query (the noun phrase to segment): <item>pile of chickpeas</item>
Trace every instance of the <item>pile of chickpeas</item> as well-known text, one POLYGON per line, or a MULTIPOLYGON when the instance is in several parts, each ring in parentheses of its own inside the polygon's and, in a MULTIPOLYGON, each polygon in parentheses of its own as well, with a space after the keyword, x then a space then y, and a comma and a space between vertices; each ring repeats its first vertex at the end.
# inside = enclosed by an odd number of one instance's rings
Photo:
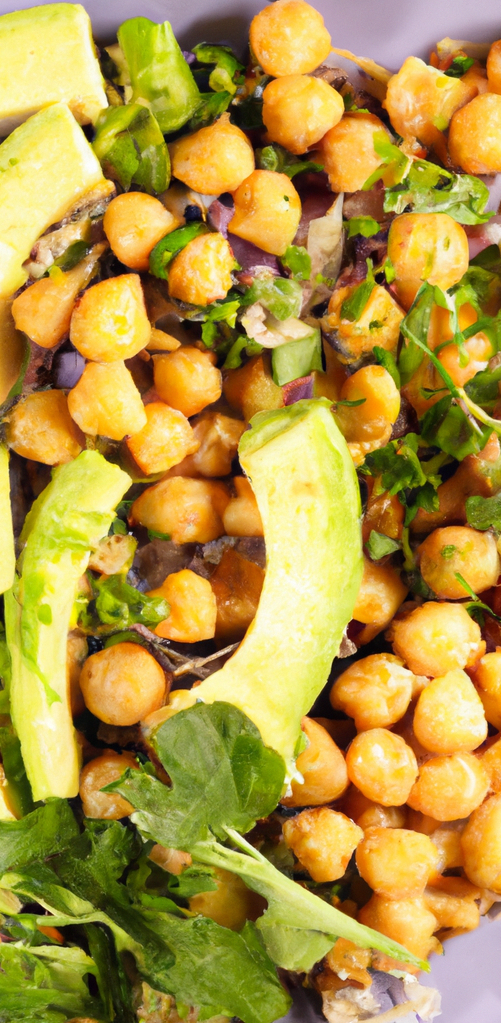
MULTIPOLYGON (((408 587, 393 559, 364 560, 364 576, 353 615, 357 648, 385 634, 388 651, 360 657, 338 676, 331 689, 332 718, 305 717, 302 726, 308 743, 282 806, 283 838, 301 875, 323 884, 354 876, 353 854, 360 881, 349 898, 332 897, 341 908, 424 958, 448 935, 475 929, 482 914, 501 896, 501 643, 487 646, 480 627, 467 611, 460 575, 475 594, 492 593, 500 574, 499 543, 492 531, 481 532, 466 524, 465 499, 472 494, 490 495, 501 455, 494 433, 481 453, 465 458, 438 491, 439 511, 420 510, 410 526, 417 564, 433 600, 407 600, 408 587)), ((184 209, 196 197, 231 193, 234 205, 229 239, 217 230, 199 235, 177 254, 168 268, 167 300, 205 308, 225 297, 235 282, 231 234, 280 258, 295 238, 303 214, 299 190, 286 174, 257 168, 250 137, 225 114, 212 124, 180 138, 170 146, 174 184, 159 198, 135 191, 117 195, 106 207, 102 239, 77 266, 30 283, 13 301, 14 323, 42 348, 52 350, 67 336, 86 364, 75 386, 29 393, 9 413, 6 437, 13 452, 50 467, 69 461, 100 436, 110 439, 146 485, 130 508, 129 524, 171 538, 175 545, 208 543, 221 537, 263 537, 262 523, 249 480, 233 473, 239 439, 254 413, 284 406, 284 392, 273 380, 267 350, 224 372, 199 337, 179 338, 155 326, 159 315, 148 269, 153 246, 185 222, 184 209), (107 248, 118 258, 125 272, 91 283, 107 248)), ((269 80, 263 95, 264 142, 276 142, 296 156, 312 152, 324 167, 332 193, 361 197, 364 182, 383 165, 375 145, 379 134, 390 140, 388 118, 408 157, 433 155, 467 173, 501 173, 501 40, 492 45, 485 69, 478 61, 459 78, 445 76, 447 60, 433 55, 429 65, 411 56, 388 82, 381 116, 345 105, 344 97, 315 72, 332 50, 322 17, 305 0, 278 0, 254 17, 249 34, 253 56, 269 80)), ((369 453, 387 444, 401 409, 401 393, 382 365, 364 364, 375 345, 396 354, 401 322, 424 279, 446 290, 459 282, 470 265, 466 230, 446 213, 406 213, 388 219, 388 254, 396 277, 390 288, 377 283, 356 322, 343 316, 343 305, 359 283, 340 277, 321 324, 336 343, 324 345, 325 369, 313 372, 314 394, 338 402, 336 416, 357 468, 369 453)), ((74 632, 69 645, 69 672, 75 716, 86 707, 105 725, 121 728, 142 724, 143 736, 162 716, 167 697, 165 673, 147 649, 126 641, 88 655, 85 639, 74 632)), ((230 550, 209 580, 188 568, 170 574, 150 594, 166 598, 172 611, 155 629, 158 636, 185 644, 214 639, 219 645, 242 638, 255 613, 264 571, 230 550)), ((87 748, 79 794, 88 817, 121 818, 133 809, 123 797, 100 790, 137 762, 132 753, 87 748)), ((491 339, 481 330, 465 342, 466 361, 454 342, 447 311, 436 306, 432 313, 428 342, 456 384, 463 387, 494 355, 491 339)), ((220 871, 217 891, 196 896, 190 906, 233 928, 263 908, 237 878, 220 871)), ((364 542, 374 529, 397 541, 402 535, 404 507, 377 479, 368 478, 368 498, 362 527, 364 542)), ((419 417, 442 395, 423 396, 423 388, 438 391, 442 379, 426 357, 402 393, 419 417)), ((108 537, 91 559, 90 568, 101 575, 125 571, 130 550, 123 537, 108 537)), ((370 984, 365 951, 358 961, 349 943, 336 943, 326 967, 364 985, 370 984)), ((155 846, 152 857, 176 874, 189 862, 189 855, 155 846)), ((467 301, 458 311, 461 330, 475 323, 479 315, 467 301)), ((246 79, 243 96, 252 94, 254 71, 246 79)))

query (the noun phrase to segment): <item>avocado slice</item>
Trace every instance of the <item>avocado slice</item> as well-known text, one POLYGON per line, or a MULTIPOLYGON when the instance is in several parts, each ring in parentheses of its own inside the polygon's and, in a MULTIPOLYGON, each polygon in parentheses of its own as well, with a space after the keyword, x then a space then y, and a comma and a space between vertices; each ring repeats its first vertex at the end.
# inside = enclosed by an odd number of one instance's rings
POLYGON ((13 395, 13 390, 27 360, 29 343, 22 333, 16 329, 12 311, 12 299, 0 299, 0 404, 13 395))
POLYGON ((0 137, 6 136, 25 120, 43 107, 59 102, 67 103, 78 122, 82 124, 93 123, 101 110, 108 105, 102 77, 93 42, 90 17, 80 4, 54 3, 5 14, 0 17, 0 137))
POLYGON ((108 462, 96 451, 86 450, 74 460, 56 469, 51 482, 37 499, 26 519, 21 538, 24 547, 14 585, 5 595, 6 637, 11 659, 10 702, 13 723, 20 740, 23 758, 35 801, 55 796, 70 798, 78 793, 79 765, 78 751, 68 698, 66 669, 68 632, 78 581, 86 569, 91 551, 107 533, 113 519, 116 505, 131 485, 130 477, 117 466, 108 462))
POLYGON ((28 257, 35 242, 48 227, 60 220, 83 195, 104 181, 100 164, 84 134, 66 105, 58 103, 41 110, 14 131, 0 146, 0 299, 9 297, 25 282, 27 274, 22 265, 28 257))
POLYGON ((257 614, 238 649, 225 665, 192 691, 194 698, 207 702, 226 701, 240 708, 257 726, 265 743, 277 750, 290 766, 297 750, 301 718, 307 713, 326 682, 345 629, 350 620, 362 577, 361 509, 358 483, 349 450, 334 420, 328 399, 302 400, 286 408, 256 414, 251 422, 251 429, 243 434, 239 448, 240 463, 251 481, 263 521, 268 566, 257 614))
POLYGON ((13 585, 15 568, 15 554, 10 495, 9 460, 9 452, 5 444, 0 444, 0 520, 2 527, 0 538, 0 594, 5 592, 13 585))

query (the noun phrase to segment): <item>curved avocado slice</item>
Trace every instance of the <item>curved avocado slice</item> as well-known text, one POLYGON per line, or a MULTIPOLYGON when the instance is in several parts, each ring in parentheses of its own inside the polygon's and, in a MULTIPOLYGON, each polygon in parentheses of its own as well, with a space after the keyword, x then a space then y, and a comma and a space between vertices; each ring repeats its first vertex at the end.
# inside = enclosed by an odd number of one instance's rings
POLYGON ((7 448, 4 444, 0 444, 0 521, 2 525, 2 531, 0 537, 0 595, 12 586, 14 580, 15 566, 15 551, 10 498, 9 453, 7 448))
POLYGON ((36 500, 26 519, 21 538, 23 552, 20 561, 21 573, 5 596, 6 637, 11 659, 10 701, 13 723, 21 743, 21 751, 35 801, 55 796, 70 798, 78 793, 79 763, 78 751, 68 698, 66 669, 68 632, 78 581, 87 568, 90 552, 107 533, 113 519, 115 507, 131 484, 130 477, 117 466, 108 462, 97 451, 84 451, 73 461, 57 468, 50 483, 36 500))
POLYGON ((225 665, 192 691, 194 696, 206 702, 226 701, 240 708, 257 726, 265 743, 279 752, 290 765, 296 750, 301 720, 325 684, 346 627, 351 618, 362 575, 361 514, 359 488, 351 457, 326 399, 300 401, 288 407, 254 416, 250 430, 243 434, 239 448, 240 461, 253 486, 263 522, 268 566, 257 614, 238 649, 225 665))

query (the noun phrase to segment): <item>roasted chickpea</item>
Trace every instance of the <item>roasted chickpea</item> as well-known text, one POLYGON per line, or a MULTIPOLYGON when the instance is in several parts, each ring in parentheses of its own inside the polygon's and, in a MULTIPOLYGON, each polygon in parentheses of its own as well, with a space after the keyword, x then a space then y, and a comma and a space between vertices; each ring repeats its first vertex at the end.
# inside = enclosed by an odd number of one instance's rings
POLYGON ((407 802, 413 809, 418 810, 438 821, 450 821, 465 818, 485 799, 489 786, 488 776, 481 764, 471 753, 465 752, 435 757, 421 766, 419 776, 410 793, 407 802))
POLYGON ((364 556, 364 564, 362 581, 353 612, 353 619, 366 625, 364 629, 356 635, 356 642, 358 646, 366 644, 387 627, 405 598, 408 590, 396 569, 389 564, 379 565, 364 556))
POLYGON ((147 417, 141 397, 130 372, 122 361, 104 364, 89 362, 78 382, 68 395, 68 407, 71 417, 86 434, 106 436, 114 440, 121 440, 129 434, 135 434, 143 429, 147 423, 147 417))
POLYGON ((105 723, 121 726, 133 725, 161 706, 165 698, 166 682, 164 672, 153 656, 137 643, 122 642, 91 655, 84 663, 80 678, 80 684, 86 705, 93 714, 105 723))
POLYGON ((151 327, 146 311, 140 277, 136 274, 125 274, 103 280, 87 289, 77 303, 73 311, 70 328, 70 339, 75 347, 85 358, 106 363, 131 358, 147 345, 150 339, 151 327))
POLYGON ((253 18, 250 28, 250 45, 253 53, 266 74, 278 78, 285 75, 298 74, 307 74, 315 69, 329 55, 331 48, 331 39, 320 13, 303 0, 277 0, 277 3, 262 10, 253 18))
POLYGON ((349 780, 369 799, 384 806, 400 806, 406 802, 418 773, 417 761, 414 752, 401 737, 383 728, 374 728, 358 734, 347 751, 346 758, 349 780))
POLYGON ((178 464, 172 474, 190 476, 220 477, 228 475, 231 471, 233 460, 237 453, 238 443, 246 425, 240 420, 235 419, 217 412, 206 411, 197 421, 192 423, 194 438, 198 445, 196 452, 178 464))
POLYGON ((501 792, 501 736, 497 736, 495 741, 488 747, 481 757, 481 762, 488 775, 491 789, 495 792, 501 792))
POLYGON ((379 727, 388 727, 403 717, 411 700, 414 676, 408 669, 404 668, 401 660, 390 654, 383 653, 372 655, 354 663, 339 676, 331 689, 330 700, 333 707, 344 712, 354 719, 358 731, 379 727))
POLYGON ((426 905, 436 918, 439 928, 458 929, 462 932, 473 930, 480 924, 480 908, 478 902, 480 894, 479 889, 462 877, 447 876, 438 878, 430 883, 423 896, 426 905))
POLYGON ((283 831, 286 843, 292 850, 301 864, 315 881, 322 882, 332 881, 343 876, 352 854, 363 837, 363 831, 343 814, 324 807, 318 807, 302 811, 295 817, 284 822, 283 831))
POLYGON ((154 486, 147 488, 136 500, 131 509, 131 522, 170 536, 175 543, 186 543, 191 542, 206 543, 224 534, 222 515, 229 500, 228 489, 220 482, 180 477, 164 478, 154 486))
POLYGON ((475 750, 487 737, 487 723, 481 701, 469 677, 460 669, 454 669, 443 676, 434 679, 424 688, 419 697, 414 715, 413 726, 416 737, 424 748, 434 753, 449 753, 475 750))
POLYGON ((217 890, 202 892, 189 899, 189 907, 192 912, 200 914, 213 920, 222 926, 239 932, 248 920, 255 920, 263 911, 266 905, 263 899, 247 887, 238 875, 216 867, 214 873, 214 880, 217 886, 217 890))
POLYGON ((320 141, 327 131, 340 121, 344 113, 344 103, 341 95, 322 79, 309 76, 296 74, 278 78, 268 84, 263 92, 263 120, 271 140, 280 144, 294 154, 301 154, 316 143, 320 141))
POLYGON ((209 580, 202 577, 187 568, 168 576, 160 587, 150 591, 148 595, 154 597, 161 597, 167 600, 170 606, 170 613, 168 618, 158 624, 155 629, 156 635, 182 643, 192 643, 213 638, 215 634, 217 610, 216 599, 209 580))
POLYGON ((340 809, 365 831, 372 827, 391 828, 406 828, 407 809, 405 806, 393 807, 386 807, 372 801, 362 794, 354 785, 350 786, 341 803, 340 809))
POLYGON ((128 815, 133 811, 132 805, 117 792, 106 793, 100 790, 104 787, 119 779, 128 768, 138 769, 138 762, 132 754, 127 753, 119 754, 111 750, 108 750, 85 765, 81 773, 79 794, 82 801, 84 815, 89 818, 110 819, 119 819, 128 815))
POLYGON ((464 869, 471 882, 481 888, 487 888, 501 895, 501 794, 494 794, 472 813, 471 817, 462 835, 461 842, 464 858, 464 869))
POLYGON ((439 853, 439 861, 437 867, 436 877, 440 876, 444 871, 458 868, 463 866, 463 856, 461 846, 461 835, 465 825, 463 821, 455 822, 445 822, 439 827, 434 830, 430 836, 439 853))
MULTIPOLYGON (((480 371, 486 369, 490 358, 495 354, 492 341, 482 331, 464 341, 464 350, 468 357, 467 365, 461 365, 461 352, 457 344, 446 345, 438 354, 439 361, 449 374, 458 387, 462 387, 480 371)), ((459 320, 461 327, 461 316, 459 320)))
POLYGON ((399 302, 408 310, 424 280, 445 290, 457 283, 467 271, 469 263, 468 239, 464 228, 445 213, 404 213, 394 219, 390 227, 388 239, 388 256, 392 262, 396 276, 394 284, 399 302))
POLYGON ((355 362, 367 353, 371 353, 376 345, 390 351, 396 350, 400 334, 400 326, 404 313, 392 296, 383 286, 375 285, 359 317, 355 320, 351 321, 343 317, 342 312, 343 303, 353 295, 357 284, 335 288, 330 298, 327 315, 322 319, 322 328, 331 335, 341 364, 350 364, 355 362))
POLYGON ((427 909, 423 896, 399 900, 393 900, 374 894, 366 905, 359 911, 358 918, 361 923, 375 929, 403 945, 413 954, 419 958, 426 959, 432 950, 438 949, 438 943, 433 934, 437 927, 436 917, 427 909))
POLYGON ((138 271, 146 271, 149 267, 149 257, 153 248, 162 238, 180 225, 181 219, 172 215, 158 199, 143 192, 127 192, 115 197, 106 209, 103 221, 103 227, 113 252, 124 265, 138 271))
POLYGON ((71 417, 66 396, 62 390, 37 391, 28 395, 7 414, 6 438, 9 447, 21 456, 44 464, 55 465, 66 463, 74 459, 82 450, 84 439, 71 417))
POLYGON ((451 121, 449 132, 449 150, 452 161, 469 174, 493 174, 501 171, 501 97, 490 91, 473 98, 470 102, 455 113, 451 121))
POLYGON ((339 798, 348 787, 348 777, 344 756, 326 730, 312 718, 304 717, 301 724, 302 729, 308 740, 309 745, 299 756, 296 762, 296 768, 303 777, 303 784, 294 779, 291 784, 293 794, 280 800, 284 806, 316 806, 331 802, 339 798))
POLYGON ((244 476, 234 477, 233 481, 236 492, 236 496, 230 499, 223 516, 224 527, 228 536, 263 536, 264 534, 261 517, 255 496, 249 480, 244 476))
POLYGON ((236 126, 231 123, 228 114, 224 114, 214 123, 176 141, 170 146, 173 174, 195 191, 203 194, 218 195, 228 191, 233 192, 253 171, 255 166, 253 149, 246 135, 236 126))
POLYGON ((390 374, 384 367, 377 365, 364 366, 346 379, 341 390, 341 400, 346 401, 364 401, 361 405, 354 407, 339 405, 336 414, 341 429, 349 446, 350 452, 356 465, 363 463, 367 453, 385 445, 390 438, 393 425, 397 418, 400 410, 400 392, 390 374))
POLYGON ((332 192, 354 192, 360 190, 368 179, 382 164, 382 159, 376 152, 374 146, 374 135, 382 133, 387 137, 387 131, 382 121, 375 115, 368 113, 351 113, 345 115, 340 122, 328 131, 322 140, 320 147, 325 171, 328 175, 332 192))
POLYGON ((192 864, 192 858, 190 854, 186 852, 159 844, 155 844, 148 855, 148 858, 168 872, 178 876, 182 873, 184 869, 192 864))
POLYGON ((389 114, 392 125, 396 132, 404 138, 416 138, 425 145, 430 145, 438 138, 438 133, 446 129, 454 112, 470 100, 476 93, 475 87, 466 85, 461 79, 450 77, 435 68, 425 64, 421 59, 412 56, 407 58, 397 74, 393 75, 389 82, 384 105, 389 114))
POLYGON ((251 242, 267 252, 281 256, 294 239, 301 217, 301 203, 297 190, 287 175, 273 171, 263 170, 255 170, 234 192, 235 211, 230 223, 231 233, 251 242))
POLYGON ((191 241, 176 255, 169 268, 169 292, 172 297, 187 303, 205 306, 216 300, 225 298, 232 284, 231 272, 235 264, 229 242, 219 233, 209 233, 198 236, 191 241))
POLYGON ((127 446, 139 468, 147 475, 159 472, 165 472, 199 449, 199 443, 189 422, 182 412, 160 402, 153 402, 145 406, 146 424, 138 433, 134 433, 127 441, 127 446))
POLYGON ((244 419, 248 422, 256 412, 284 407, 284 401, 282 388, 275 384, 271 374, 269 353, 265 353, 252 357, 244 366, 227 373, 224 380, 224 394, 229 404, 243 414, 244 419))
POLYGON ((491 533, 478 531, 468 526, 449 526, 433 531, 419 547, 421 573, 425 581, 440 599, 464 599, 468 593, 456 575, 461 575, 476 594, 480 593, 496 584, 500 571, 500 564, 495 539, 491 533))
POLYGON ((367 830, 356 851, 356 861, 359 872, 376 894, 391 900, 397 900, 414 898, 422 894, 437 865, 439 857, 438 851, 429 837, 410 830, 397 828, 374 827, 367 830))
POLYGON ((463 605, 447 603, 427 602, 413 611, 403 619, 394 621, 390 630, 390 636, 395 652, 416 675, 441 676, 456 668, 472 667, 485 649, 478 624, 471 619, 463 605))
POLYGON ((211 354, 190 346, 184 346, 169 354, 154 356, 154 380, 157 393, 169 406, 182 412, 184 416, 189 417, 198 413, 221 396, 222 384, 221 371, 214 366, 211 354))
POLYGON ((487 721, 495 727, 501 730, 501 647, 495 651, 485 654, 480 660, 475 668, 473 679, 482 703, 487 721))
POLYGON ((501 40, 497 40, 491 45, 487 59, 487 67, 488 87, 490 92, 499 94, 501 91, 501 40))

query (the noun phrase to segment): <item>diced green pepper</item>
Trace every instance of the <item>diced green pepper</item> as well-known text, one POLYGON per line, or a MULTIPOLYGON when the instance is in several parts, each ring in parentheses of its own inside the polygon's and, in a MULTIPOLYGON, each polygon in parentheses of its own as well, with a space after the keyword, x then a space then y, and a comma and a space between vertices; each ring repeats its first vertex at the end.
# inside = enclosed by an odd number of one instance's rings
POLYGON ((107 176, 119 181, 123 188, 128 189, 133 182, 143 188, 150 194, 163 192, 170 184, 170 161, 167 147, 156 119, 148 108, 138 103, 129 105, 111 107, 102 112, 96 124, 96 135, 93 146, 107 176))
POLYGON ((206 223, 196 222, 184 226, 168 234, 156 244, 150 255, 150 272, 157 277, 166 280, 168 276, 168 267, 177 253, 183 249, 187 244, 200 235, 209 232, 206 223))

